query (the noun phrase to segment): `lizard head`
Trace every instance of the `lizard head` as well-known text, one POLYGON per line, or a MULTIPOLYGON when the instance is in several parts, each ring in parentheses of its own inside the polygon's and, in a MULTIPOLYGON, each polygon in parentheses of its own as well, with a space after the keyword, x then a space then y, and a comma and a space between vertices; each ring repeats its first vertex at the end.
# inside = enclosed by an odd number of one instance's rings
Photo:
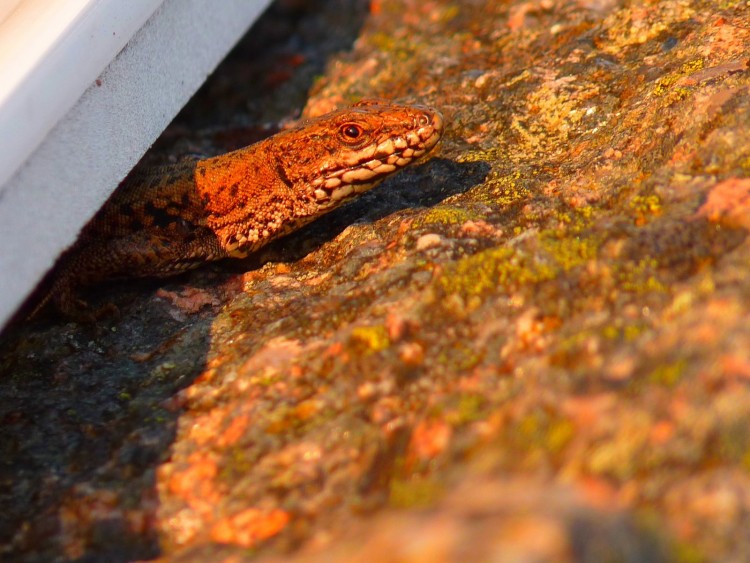
POLYGON ((426 106, 396 104, 379 100, 365 100, 353 106, 309 120, 245 149, 203 161, 198 166, 197 183, 200 192, 204 180, 208 188, 203 190, 208 217, 207 224, 220 238, 222 248, 231 256, 243 256, 276 238, 293 231, 370 189, 388 177, 431 151, 442 137, 444 120, 439 112, 426 106), (218 197, 214 185, 235 186, 237 194, 228 197, 218 197), (248 159, 252 165, 252 174, 248 174, 248 159), (243 179, 234 179, 231 174, 241 175, 243 179), (243 195, 242 186, 249 186, 243 195))
POLYGON ((388 177, 431 151, 441 138, 443 131, 443 117, 436 109, 419 105, 401 105, 382 100, 363 100, 353 106, 308 121, 291 131, 290 139, 305 147, 301 152, 299 144, 294 151, 283 151, 287 154, 305 154, 305 163, 291 162, 285 168, 292 185, 307 192, 305 199, 313 203, 313 214, 328 211, 372 188, 388 177))

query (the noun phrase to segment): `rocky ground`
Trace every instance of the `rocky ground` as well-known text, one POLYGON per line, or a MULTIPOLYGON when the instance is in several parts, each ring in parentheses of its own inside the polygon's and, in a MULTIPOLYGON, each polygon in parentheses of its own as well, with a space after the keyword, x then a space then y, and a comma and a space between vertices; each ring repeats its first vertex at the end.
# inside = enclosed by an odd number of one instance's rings
POLYGON ((0 560, 110 561, 157 558, 178 561, 309 560, 356 561, 714 561, 750 559, 750 260, 747 232, 750 227, 750 6, 737 0, 559 0, 509 1, 375 0, 371 3, 281 1, 243 41, 145 158, 145 164, 235 148, 269 135, 300 115, 314 116, 364 97, 385 97, 434 105, 443 111, 449 126, 435 158, 384 183, 358 201, 240 263, 215 265, 172 280, 122 283, 93 290, 86 298, 117 304, 122 316, 87 328, 52 316, 5 330, 0 351, 0 560))

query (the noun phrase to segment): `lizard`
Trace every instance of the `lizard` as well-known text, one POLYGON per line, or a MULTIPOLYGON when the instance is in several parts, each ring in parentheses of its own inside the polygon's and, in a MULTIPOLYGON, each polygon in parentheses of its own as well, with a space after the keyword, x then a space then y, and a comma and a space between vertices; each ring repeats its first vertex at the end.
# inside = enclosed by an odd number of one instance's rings
POLYGON ((362 194, 432 150, 443 134, 443 117, 437 109, 421 105, 405 105, 377 99, 364 99, 352 106, 310 119, 250 146, 211 158, 193 159, 128 175, 82 230, 77 240, 61 257, 53 271, 51 290, 32 314, 32 318, 51 299, 62 314, 80 321, 91 321, 102 315, 104 308, 92 313, 86 302, 76 296, 79 289, 112 279, 144 277, 167 277, 223 258, 243 258, 270 242, 297 229, 362 194))

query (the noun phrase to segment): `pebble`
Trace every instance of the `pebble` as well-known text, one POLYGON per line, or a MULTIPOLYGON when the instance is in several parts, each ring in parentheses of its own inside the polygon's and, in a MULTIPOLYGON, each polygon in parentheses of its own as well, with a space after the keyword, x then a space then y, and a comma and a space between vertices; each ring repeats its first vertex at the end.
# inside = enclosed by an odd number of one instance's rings
POLYGON ((435 247, 440 245, 442 241, 442 237, 439 235, 434 233, 431 233, 420 236, 416 243, 416 249, 420 251, 435 247))

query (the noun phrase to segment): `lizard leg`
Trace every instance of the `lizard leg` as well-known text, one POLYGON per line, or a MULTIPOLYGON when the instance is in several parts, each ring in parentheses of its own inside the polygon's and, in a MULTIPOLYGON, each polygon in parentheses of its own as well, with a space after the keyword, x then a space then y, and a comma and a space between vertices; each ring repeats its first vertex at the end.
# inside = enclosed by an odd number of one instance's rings
POLYGON ((106 306, 92 313, 86 302, 77 297, 79 288, 112 279, 140 277, 165 277, 186 271, 207 262, 225 257, 226 253, 219 244, 215 235, 206 228, 199 231, 192 231, 189 236, 176 237, 174 232, 139 232, 117 238, 90 242, 80 250, 76 249, 68 262, 64 262, 63 268, 52 287, 52 299, 59 311, 77 320, 90 321, 112 311, 113 306, 106 306))

